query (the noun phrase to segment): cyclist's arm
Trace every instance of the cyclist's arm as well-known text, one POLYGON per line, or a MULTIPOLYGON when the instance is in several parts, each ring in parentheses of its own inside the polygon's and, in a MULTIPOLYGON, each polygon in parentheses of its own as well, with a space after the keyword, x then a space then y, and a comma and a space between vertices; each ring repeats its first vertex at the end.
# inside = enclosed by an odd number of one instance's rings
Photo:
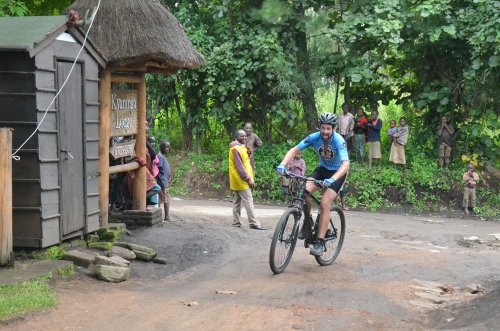
MULTIPOLYGON (((337 144, 338 148, 338 154, 341 162, 341 166, 340 167, 335 173, 332 177, 335 180, 337 180, 343 176, 347 173, 350 167, 350 163, 347 149, 346 144, 343 138, 339 138, 340 140, 336 139, 335 142, 337 144)), ((335 136, 338 137, 340 136, 335 136)))
POLYGON ((337 180, 346 174, 347 174, 348 171, 350 167, 349 162, 348 160, 344 160, 344 162, 343 160, 339 169, 338 169, 332 177, 335 180, 337 180))
POLYGON ((292 148, 286 153, 286 154, 280 164, 284 165, 286 167, 295 154, 300 151, 298 147, 296 146, 292 148))

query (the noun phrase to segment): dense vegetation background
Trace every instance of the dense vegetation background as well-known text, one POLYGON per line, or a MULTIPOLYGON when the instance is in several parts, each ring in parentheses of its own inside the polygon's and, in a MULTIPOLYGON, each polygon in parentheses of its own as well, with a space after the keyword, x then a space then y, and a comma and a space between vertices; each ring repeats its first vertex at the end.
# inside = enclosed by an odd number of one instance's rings
MULTIPOLYGON (((205 57, 207 64, 198 70, 181 72, 174 76, 148 75, 148 114, 153 124, 152 132, 159 139, 167 138, 173 143, 172 162, 177 170, 173 190, 177 194, 189 194, 201 189, 227 194, 227 147, 235 129, 250 120, 266 145, 256 153, 257 173, 257 199, 280 199, 279 179, 272 170, 287 149, 316 127, 318 112, 339 112, 343 102, 368 111, 380 109, 385 131, 389 120, 405 116, 411 128, 411 138, 408 147, 408 176, 405 180, 399 171, 385 165, 383 171, 370 172, 359 164, 353 164, 350 179, 351 187, 350 204, 371 209, 408 205, 417 210, 459 207, 462 175, 466 162, 473 161, 481 171, 479 214, 494 218, 499 216, 498 172, 500 153, 499 91, 500 83, 500 1, 488 0, 353 0, 349 1, 275 0, 205 0, 181 2, 162 0, 183 25, 194 45, 205 57), (457 142, 451 169, 442 172, 437 165, 436 127, 444 114, 457 129, 457 142)), ((73 2, 63 0, 0 0, 0 15, 54 15, 73 2)), ((388 159, 389 141, 383 140, 384 159, 388 159)), ((316 162, 313 155, 305 154, 311 169, 316 162)))

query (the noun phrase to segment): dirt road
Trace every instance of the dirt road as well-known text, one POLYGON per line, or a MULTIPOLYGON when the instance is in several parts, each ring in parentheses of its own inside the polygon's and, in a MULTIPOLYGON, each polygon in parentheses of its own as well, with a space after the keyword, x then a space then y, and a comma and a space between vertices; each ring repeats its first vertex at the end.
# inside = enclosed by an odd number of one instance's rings
POLYGON ((430 329, 479 330, 497 330, 500 323, 500 242, 490 235, 500 233, 500 223, 491 222, 354 212, 347 212, 347 234, 343 249, 336 263, 329 267, 320 267, 299 242, 289 266, 283 274, 273 276, 268 264, 269 247, 274 227, 284 208, 278 207, 258 206, 257 213, 263 224, 272 228, 265 232, 230 226, 231 204, 226 202, 210 201, 175 200, 171 211, 178 221, 150 228, 135 229, 125 240, 153 247, 170 262, 166 265, 133 262, 131 276, 128 281, 118 284, 103 283, 82 274, 74 281, 57 285, 60 304, 53 310, 32 315, 4 326, 8 330, 321 330, 426 330, 430 329), (462 289, 473 282, 477 291, 462 289), (233 294, 216 294, 216 291, 233 291, 233 294), (471 236, 478 236, 469 242, 462 239, 471 236))

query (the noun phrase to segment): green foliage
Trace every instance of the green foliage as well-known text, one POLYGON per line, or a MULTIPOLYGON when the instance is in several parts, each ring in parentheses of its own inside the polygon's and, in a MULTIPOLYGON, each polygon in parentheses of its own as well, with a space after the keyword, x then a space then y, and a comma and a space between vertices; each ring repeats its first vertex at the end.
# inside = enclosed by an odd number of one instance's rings
POLYGON ((57 270, 57 274, 62 280, 66 280, 70 279, 76 274, 74 265, 73 264, 69 264, 57 270))
POLYGON ((60 260, 64 258, 65 252, 60 246, 53 246, 47 249, 47 258, 53 260, 60 260))
MULTIPOLYGON (((440 169, 434 159, 430 159, 424 153, 413 153, 405 177, 400 169, 387 164, 380 170, 376 167, 371 171, 364 165, 352 162, 348 178, 349 188, 346 201, 349 206, 374 211, 382 209, 401 208, 417 212, 428 211, 440 211, 444 209, 460 209, 460 197, 463 189, 462 178, 464 167, 461 163, 452 165, 451 169, 440 169)), ((204 155, 193 153, 177 155, 171 161, 175 176, 170 190, 176 195, 192 195, 194 190, 218 191, 220 197, 229 195, 227 148, 223 153, 204 155)), ((256 173, 256 186, 253 192, 256 201, 265 202, 283 201, 280 178, 275 169, 285 154, 295 144, 265 145, 255 152, 256 173)), ((478 190, 478 215, 492 220, 499 217, 500 192, 480 186, 478 190)), ((305 149, 302 154, 307 166, 307 174, 311 173, 318 164, 317 156, 312 149, 305 149)), ((220 143, 227 146, 226 142, 220 143)))
POLYGON ((57 245, 41 250, 36 250, 30 253, 21 252, 20 255, 23 258, 33 258, 39 260, 60 260, 64 258, 65 252, 62 246, 57 245))
POLYGON ((112 248, 113 247, 113 243, 111 242, 89 242, 88 244, 88 248, 92 249, 103 250, 101 251, 106 251, 112 248))
POLYGON ((72 4, 73 0, 0 0, 0 17, 5 16, 24 16, 28 15, 33 16, 46 16, 61 15, 62 10, 63 10, 72 4))
POLYGON ((480 202, 475 209, 475 211, 479 216, 490 219, 500 219, 500 213, 499 209, 500 203, 500 194, 498 190, 487 188, 481 187, 477 187, 476 192, 477 196, 482 198, 480 202))
MULTIPOLYGON (((102 241, 113 242, 120 240, 121 237, 125 231, 125 229, 124 228, 114 229, 113 230, 106 228, 100 228, 96 231, 97 237, 98 235, 98 240, 102 241)), ((89 244, 96 241, 97 240, 91 240, 87 243, 89 244)))
POLYGON ((13 0, 0 0, 0 17, 7 16, 24 16, 28 14, 28 9, 25 3, 25 1, 13 0))
POLYGON ((432 190, 439 189, 446 191, 450 190, 450 179, 443 172, 443 170, 438 167, 437 162, 433 159, 430 163, 428 158, 423 155, 419 155, 415 157, 411 165, 411 179, 416 182, 421 186, 432 190))
POLYGON ((188 195, 192 193, 193 185, 197 183, 204 183, 204 189, 210 190, 212 189, 221 190, 222 186, 220 182, 221 179, 226 179, 228 170, 227 151, 227 147, 225 152, 214 154, 201 154, 192 152, 186 153, 173 154, 169 158, 169 162, 173 170, 173 179, 169 190, 172 195, 188 195))
POLYGON ((0 286, 0 321, 6 321, 14 317, 20 316, 27 313, 37 311, 54 307, 57 303, 57 299, 55 295, 51 290, 47 284, 49 278, 45 277, 40 279, 28 282, 25 282, 13 285, 0 286))

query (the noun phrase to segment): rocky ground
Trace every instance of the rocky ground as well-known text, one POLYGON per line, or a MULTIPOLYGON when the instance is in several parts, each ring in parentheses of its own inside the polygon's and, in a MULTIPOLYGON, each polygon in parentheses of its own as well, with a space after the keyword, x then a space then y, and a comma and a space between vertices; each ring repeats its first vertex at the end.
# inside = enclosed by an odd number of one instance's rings
POLYGON ((73 330, 77 329, 96 330, 268 330, 332 330, 402 330, 496 330, 500 324, 500 227, 497 222, 487 222, 475 220, 356 212, 347 211, 347 234, 343 249, 337 261, 330 267, 320 267, 299 242, 289 266, 283 274, 273 275, 268 264, 269 247, 273 230, 284 207, 259 206, 257 213, 263 224, 271 228, 267 232, 231 227, 231 205, 226 202, 175 199, 171 211, 177 221, 149 227, 132 229, 125 241, 154 248, 167 261, 166 265, 132 261, 128 281, 114 284, 99 281, 82 272, 75 280, 55 286, 61 303, 57 308, 18 319, 2 326, 5 330, 73 330))

